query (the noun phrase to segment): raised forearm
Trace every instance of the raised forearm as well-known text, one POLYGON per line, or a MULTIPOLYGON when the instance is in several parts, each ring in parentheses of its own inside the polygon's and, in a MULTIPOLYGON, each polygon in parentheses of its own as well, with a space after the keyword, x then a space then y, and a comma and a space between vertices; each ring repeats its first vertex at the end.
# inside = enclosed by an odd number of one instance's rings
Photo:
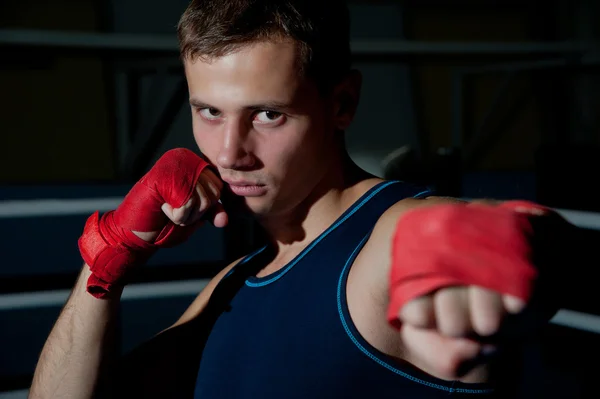
POLYGON ((86 282, 90 274, 87 264, 83 269, 67 302, 52 330, 43 348, 35 372, 29 398, 92 398, 97 388, 102 372, 115 355, 116 322, 121 292, 117 292, 110 299, 97 299, 86 292, 86 282))

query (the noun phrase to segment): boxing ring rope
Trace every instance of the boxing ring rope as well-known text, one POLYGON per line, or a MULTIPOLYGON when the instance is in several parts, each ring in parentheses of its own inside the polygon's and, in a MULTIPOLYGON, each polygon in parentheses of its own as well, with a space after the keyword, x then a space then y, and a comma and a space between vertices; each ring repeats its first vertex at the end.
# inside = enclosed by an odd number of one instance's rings
MULTIPOLYGON (((549 61, 551 68, 565 63, 596 48, 592 43, 570 42, 548 43, 533 42, 529 43, 416 42, 387 40, 356 40, 351 43, 354 55, 369 57, 376 56, 411 57, 422 56, 443 58, 449 56, 488 56, 517 58, 521 56, 558 57, 557 61, 549 61)), ((172 36, 105 33, 46 31, 42 30, 12 30, 0 29, 0 47, 10 47, 58 50, 78 54, 103 52, 113 54, 153 54, 157 56, 175 56, 179 53, 176 41, 172 36)), ((65 199, 47 199, 12 201, 0 201, 0 219, 35 218, 57 216, 77 216, 88 215, 95 210, 106 211, 115 208, 122 201, 120 197, 105 198, 65 199)), ((195 297, 208 281, 204 279, 129 285, 122 297, 125 302, 156 298, 195 297)), ((32 292, 0 294, 0 312, 16 309, 30 309, 63 306, 69 294, 69 290, 56 290, 32 292)), ((563 309, 552 319, 551 323, 584 331, 600 333, 600 316, 563 309)), ((594 213, 569 210, 557 210, 568 220, 581 227, 600 230, 600 213, 594 213)), ((0 393, 0 397, 7 399, 26 398, 27 390, 10 393, 0 393)), ((179 65, 177 61, 165 61, 160 58, 154 61, 162 66, 179 65)), ((461 121, 455 120, 455 137, 461 126, 461 121)), ((456 102, 455 113, 461 111, 462 103, 456 102)), ((127 72, 119 71, 117 79, 123 79, 127 72)), ((460 70, 460 77, 470 71, 460 70)), ((516 67, 529 66, 526 61, 516 67)), ((456 79, 455 84, 462 83, 461 79, 456 79)))
MULTIPOLYGON (((209 279, 201 279, 197 280, 189 280, 173 282, 130 284, 123 293, 122 300, 131 300, 161 298, 183 296, 196 296, 208 283, 209 279)), ((0 311, 7 310, 48 307, 62 306, 68 298, 70 290, 55 290, 53 291, 15 293, 0 295, 0 311)))
MULTIPOLYGON (((25 218, 51 216, 65 216, 86 215, 98 210, 102 212, 116 208, 120 203, 123 197, 109 197, 103 198, 12 200, 0 202, 0 219, 15 218, 25 218)), ((132 284, 124 291, 122 299, 127 301, 156 298, 168 298, 186 296, 196 296, 204 287, 208 283, 208 279, 182 281, 132 284)), ((57 306, 62 306, 68 297, 70 290, 56 290, 52 291, 0 294, 0 311, 57 306)), ((554 324, 579 330, 600 334, 600 316, 566 309, 561 309, 550 322, 554 324)), ((572 223, 580 227, 589 229, 600 230, 600 213, 561 209, 555 210, 572 223)))
MULTIPOLYGON (((532 55, 562 54, 566 55, 581 54, 596 49, 595 44, 576 41, 548 42, 458 42, 446 41, 440 42, 401 40, 351 40, 351 46, 352 52, 357 55, 455 55, 532 55)), ((142 34, 82 32, 46 30, 9 29, 0 29, 0 45, 11 46, 61 49, 68 50, 81 50, 137 52, 152 52, 158 54, 173 54, 177 55, 179 50, 176 38, 170 35, 158 34, 142 34)))
MULTIPOLYGON (((196 296, 208 283, 208 279, 201 280, 191 280, 172 282, 137 284, 130 284, 122 295, 122 300, 127 301, 142 299, 148 299, 185 296, 196 296)), ((47 307, 60 307, 66 302, 70 290, 55 290, 55 291, 9 294, 0 295, 0 311, 20 309, 47 307)), ((554 324, 579 330, 600 334, 600 316, 565 309, 561 309, 550 322, 554 324)))
MULTIPOLYGON (((103 212, 116 208, 122 202, 122 197, 107 197, 105 198, 53 199, 13 200, 0 201, 0 219, 9 218, 20 218, 54 216, 64 216, 87 215, 97 210, 103 212)), ((554 209, 569 221, 579 227, 597 230, 600 230, 600 213, 574 210, 560 209, 554 209)))

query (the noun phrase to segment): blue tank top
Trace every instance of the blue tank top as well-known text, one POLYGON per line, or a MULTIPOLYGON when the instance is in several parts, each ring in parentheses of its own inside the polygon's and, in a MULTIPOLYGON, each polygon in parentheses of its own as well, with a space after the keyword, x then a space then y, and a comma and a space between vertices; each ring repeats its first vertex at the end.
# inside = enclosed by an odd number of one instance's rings
POLYGON ((219 285, 226 285, 229 276, 245 268, 254 270, 237 287, 228 300, 228 305, 217 317, 205 343, 195 387, 195 398, 202 399, 257 398, 266 399, 371 398, 410 398, 485 397, 491 394, 490 386, 483 384, 466 384, 437 379, 409 365, 380 352, 363 339, 351 320, 346 300, 345 290, 349 269, 378 219, 392 205, 403 198, 425 196, 428 192, 405 183, 390 181, 380 183, 368 191, 338 218, 334 223, 281 270, 259 279, 253 275, 269 262, 269 249, 265 247, 244 258, 219 285))

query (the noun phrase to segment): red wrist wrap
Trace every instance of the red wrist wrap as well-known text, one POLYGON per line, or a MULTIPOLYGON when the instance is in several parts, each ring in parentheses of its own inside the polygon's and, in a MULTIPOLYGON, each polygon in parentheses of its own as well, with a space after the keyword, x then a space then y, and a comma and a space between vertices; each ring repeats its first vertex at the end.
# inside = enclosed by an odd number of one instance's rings
POLYGON ((98 211, 91 215, 86 222, 83 233, 78 242, 81 255, 93 274, 88 279, 87 289, 90 294, 100 298, 108 295, 115 286, 124 285, 130 271, 137 266, 145 264, 158 248, 174 246, 186 240, 196 229, 197 225, 183 227, 174 225, 164 214, 160 206, 167 202, 176 209, 187 203, 192 196, 201 173, 208 165, 205 161, 190 150, 181 148, 168 151, 162 156, 148 173, 137 182, 115 211, 110 211, 99 217, 98 211), (146 232, 161 231, 154 243, 145 242, 131 231, 146 232))
POLYGON ((475 285, 491 289, 500 293, 513 295, 526 301, 530 298, 538 272, 532 261, 531 239, 533 230, 530 218, 535 216, 521 212, 527 209, 551 212, 547 208, 525 201, 509 201, 497 207, 477 204, 446 205, 418 208, 408 212, 399 219, 392 245, 392 258, 389 293, 388 321, 396 328, 400 327, 398 316, 401 309, 407 302, 445 287, 475 285))

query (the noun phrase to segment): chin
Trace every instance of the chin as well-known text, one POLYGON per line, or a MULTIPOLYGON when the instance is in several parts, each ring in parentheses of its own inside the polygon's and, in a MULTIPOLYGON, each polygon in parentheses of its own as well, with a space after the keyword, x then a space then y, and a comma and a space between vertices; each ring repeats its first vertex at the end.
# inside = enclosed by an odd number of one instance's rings
POLYGON ((241 197, 235 196, 234 198, 230 197, 224 204, 225 209, 230 216, 246 219, 251 218, 261 218, 271 215, 272 204, 263 197, 241 197))
POLYGON ((252 215, 257 218, 265 217, 271 215, 273 210, 273 204, 269 201, 268 201, 263 197, 249 197, 244 199, 245 209, 252 215))

